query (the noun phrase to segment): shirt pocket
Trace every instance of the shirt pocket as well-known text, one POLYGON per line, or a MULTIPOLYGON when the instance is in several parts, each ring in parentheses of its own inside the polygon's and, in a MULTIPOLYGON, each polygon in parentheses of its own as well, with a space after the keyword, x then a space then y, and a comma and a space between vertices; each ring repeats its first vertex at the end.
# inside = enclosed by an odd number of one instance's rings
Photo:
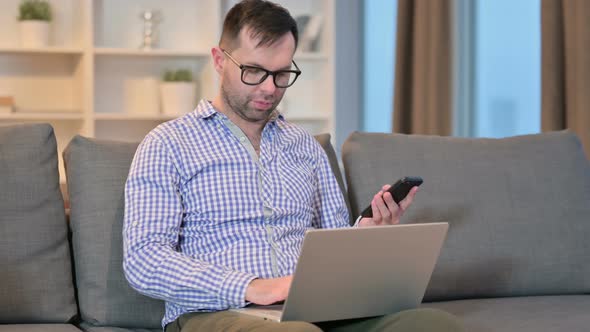
POLYGON ((316 185, 316 181, 311 161, 305 157, 294 154, 282 155, 280 169, 282 189, 283 194, 287 201, 287 203, 291 202, 301 206, 311 207, 313 202, 313 196, 316 185))

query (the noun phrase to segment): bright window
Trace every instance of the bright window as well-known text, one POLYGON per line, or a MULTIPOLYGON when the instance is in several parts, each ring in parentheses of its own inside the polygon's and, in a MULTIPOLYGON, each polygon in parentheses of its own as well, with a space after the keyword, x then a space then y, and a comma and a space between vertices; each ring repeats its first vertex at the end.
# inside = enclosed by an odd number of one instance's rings
POLYGON ((395 37, 397 10, 397 0, 369 0, 364 2, 364 55, 363 72, 364 76, 363 107, 363 131, 372 132, 392 132, 392 120, 394 77, 395 37))
POLYGON ((474 74, 474 102, 472 134, 477 137, 502 137, 523 134, 536 133, 540 131, 541 93, 540 67, 541 56, 540 27, 540 0, 478 0, 475 5, 474 36, 475 49, 474 74))

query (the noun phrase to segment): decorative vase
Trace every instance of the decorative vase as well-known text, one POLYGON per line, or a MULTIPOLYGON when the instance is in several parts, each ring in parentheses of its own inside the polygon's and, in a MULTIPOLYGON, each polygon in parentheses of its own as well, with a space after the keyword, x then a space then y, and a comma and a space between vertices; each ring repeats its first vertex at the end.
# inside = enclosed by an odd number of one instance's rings
POLYGON ((125 80, 124 89, 124 109, 126 113, 141 116, 158 116, 160 113, 160 97, 158 89, 159 85, 159 80, 152 77, 147 77, 143 78, 132 78, 125 80))
POLYGON ((196 86, 194 82, 162 82, 160 85, 160 92, 162 112, 165 115, 175 116, 185 114, 193 111, 196 105, 196 86))
POLYGON ((20 38, 21 46, 29 48, 41 47, 45 47, 49 45, 49 35, 50 27, 49 22, 45 21, 35 20, 26 20, 24 21, 20 21, 20 38))

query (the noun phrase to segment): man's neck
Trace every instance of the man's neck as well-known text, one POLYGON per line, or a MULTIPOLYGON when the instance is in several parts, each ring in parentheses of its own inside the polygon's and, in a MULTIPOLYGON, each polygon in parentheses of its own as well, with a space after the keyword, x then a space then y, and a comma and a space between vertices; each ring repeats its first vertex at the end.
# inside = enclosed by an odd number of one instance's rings
POLYGON ((213 107, 218 111, 224 114, 229 120, 240 128, 248 138, 254 147, 257 152, 259 152, 260 142, 263 129, 267 121, 263 122, 251 122, 244 119, 234 112, 230 110, 228 106, 220 99, 222 98, 217 98, 212 101, 213 107))

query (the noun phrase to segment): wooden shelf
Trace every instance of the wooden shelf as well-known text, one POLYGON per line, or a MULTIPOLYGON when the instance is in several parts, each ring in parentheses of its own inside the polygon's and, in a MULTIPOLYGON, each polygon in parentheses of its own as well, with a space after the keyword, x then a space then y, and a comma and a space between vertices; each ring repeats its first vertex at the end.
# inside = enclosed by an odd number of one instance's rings
POLYGON ((208 57, 210 53, 194 50, 176 50, 158 49, 154 49, 149 51, 145 51, 137 49, 117 48, 111 48, 99 47, 94 49, 95 54, 98 56, 115 56, 138 57, 208 57))
POLYGON ((0 54, 18 54, 41 55, 45 54, 60 55, 80 55, 84 52, 81 48, 69 47, 56 47, 34 48, 12 47, 0 47, 0 54))
POLYGON ((161 114, 149 115, 136 114, 126 113, 95 113, 95 120, 108 121, 120 121, 124 120, 129 121, 165 121, 175 119, 181 115, 175 116, 165 115, 161 114))
POLYGON ((299 114, 293 113, 295 114, 288 114, 284 115, 286 120, 289 121, 299 122, 312 121, 328 121, 330 117, 326 114, 299 114))
POLYGON ((79 112, 51 112, 47 111, 39 112, 30 112, 29 111, 25 112, 0 113, 0 119, 5 120, 83 120, 83 114, 79 112))
MULTIPOLYGON (((158 124, 179 117, 156 113, 160 97, 159 83, 167 70, 188 69, 196 82, 197 99, 211 99, 218 93, 220 79, 211 60, 210 49, 218 44, 225 14, 237 1, 202 0, 148 1, 157 4, 164 20, 158 29, 158 47, 148 51, 138 49, 142 35, 142 21, 139 14, 145 7, 145 0, 50 0, 60 19, 52 24, 51 41, 53 46, 26 48, 20 46, 18 23, 15 17, 20 0, 0 0, 0 20, 7 25, 0 32, 0 58, 0 95, 13 97, 18 106, 16 112, 0 114, 0 124, 15 122, 52 122, 62 150, 76 133, 89 137, 138 142, 158 124)), ((335 0, 280 0, 279 2, 296 15, 322 15, 323 21, 316 52, 296 52, 294 59, 304 73, 287 93, 286 118, 302 126, 313 134, 329 132, 334 136, 335 93, 334 74, 335 8, 340 4, 335 0)), ((65 179, 63 160, 59 159, 61 181, 65 179)))
POLYGON ((328 61, 329 59, 328 55, 324 54, 325 53, 313 52, 302 52, 300 53, 296 53, 294 57, 295 60, 308 61, 328 61))

